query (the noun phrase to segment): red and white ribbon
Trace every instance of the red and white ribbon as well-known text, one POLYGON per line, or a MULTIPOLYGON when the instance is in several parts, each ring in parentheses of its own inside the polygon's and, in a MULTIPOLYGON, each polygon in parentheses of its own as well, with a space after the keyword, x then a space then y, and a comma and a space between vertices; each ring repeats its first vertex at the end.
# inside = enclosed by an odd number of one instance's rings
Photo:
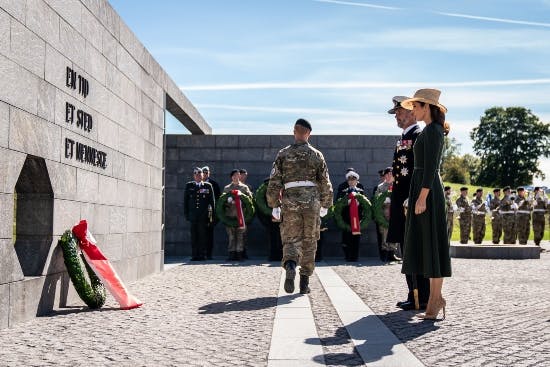
POLYGON ((240 191, 238 190, 232 190, 231 193, 234 199, 236 207, 237 212, 238 228, 242 229, 246 228, 246 224, 244 218, 244 214, 242 206, 242 202, 240 198, 240 191))
POLYGON ((142 302, 129 293, 109 261, 97 246, 95 239, 88 230, 86 220, 81 220, 77 225, 73 227, 72 231, 79 241, 79 245, 87 262, 98 277, 102 281, 106 288, 120 305, 122 309, 133 309, 141 306, 142 302))
POLYGON ((354 193, 349 193, 348 198, 350 202, 349 207, 350 221, 351 233, 354 235, 360 235, 361 233, 360 227, 359 212, 359 205, 357 200, 355 197, 354 193))

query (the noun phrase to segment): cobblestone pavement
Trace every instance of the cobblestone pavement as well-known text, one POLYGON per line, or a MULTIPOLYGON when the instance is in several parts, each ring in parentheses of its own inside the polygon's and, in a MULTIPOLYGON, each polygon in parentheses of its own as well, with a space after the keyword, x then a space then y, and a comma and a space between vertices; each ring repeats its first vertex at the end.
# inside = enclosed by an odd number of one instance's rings
MULTIPOLYGON (((398 311, 395 303, 406 298, 406 284, 399 265, 382 265, 379 261, 369 260, 354 266, 344 265, 334 266, 335 270, 408 348, 427 366, 550 366, 550 252, 542 252, 540 260, 490 260, 452 259, 453 276, 444 280, 443 293, 447 301, 447 319, 443 321, 421 321, 415 317, 415 311, 398 311)), ((547 243, 543 247, 550 249, 547 243)))
MULTIPOLYGON (((270 344, 281 272, 279 265, 250 260, 240 266, 215 262, 178 266, 128 285, 131 291, 145 303, 142 308, 121 312, 111 297, 102 311, 87 311, 80 308, 71 308, 0 331, 0 366, 266 366, 270 344)), ((406 289, 399 265, 383 265, 373 258, 356 264, 328 261, 331 266, 413 353, 427 366, 549 366, 550 356, 550 252, 544 252, 539 260, 479 260, 453 259, 453 277, 445 280, 444 292, 448 305, 446 321, 432 322, 417 320, 413 311, 398 311, 395 302, 404 298, 406 289)), ((312 292, 309 296, 326 363, 331 366, 360 366, 364 365, 316 275, 311 278, 312 292)))

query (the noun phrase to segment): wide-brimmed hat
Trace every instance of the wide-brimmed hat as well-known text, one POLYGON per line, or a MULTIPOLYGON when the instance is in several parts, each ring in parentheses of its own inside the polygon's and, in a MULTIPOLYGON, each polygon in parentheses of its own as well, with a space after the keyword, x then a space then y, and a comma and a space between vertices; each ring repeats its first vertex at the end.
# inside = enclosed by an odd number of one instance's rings
POLYGON ((426 103, 437 106, 443 113, 447 113, 447 108, 443 105, 439 103, 439 98, 441 91, 434 89, 420 89, 415 92, 414 97, 405 100, 401 102, 401 107, 411 110, 413 109, 413 102, 421 102, 426 103))
POLYGON ((395 114, 397 109, 402 107, 401 104, 404 100, 410 99, 410 97, 404 96, 395 96, 392 98, 392 102, 394 103, 393 109, 392 107, 388 112, 390 114, 395 114))

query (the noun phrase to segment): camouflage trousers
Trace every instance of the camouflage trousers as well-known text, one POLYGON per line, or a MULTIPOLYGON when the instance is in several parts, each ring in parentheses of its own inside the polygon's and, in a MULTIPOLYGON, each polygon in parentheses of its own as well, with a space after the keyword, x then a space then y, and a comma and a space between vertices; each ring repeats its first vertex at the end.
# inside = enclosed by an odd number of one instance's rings
POLYGON ((318 200, 311 203, 298 205, 292 205, 292 203, 285 205, 285 201, 283 197, 282 216, 282 221, 280 225, 280 230, 283 247, 283 251, 282 266, 284 267, 285 262, 291 260, 300 265, 300 275, 312 276, 315 266, 315 255, 317 247, 317 242, 320 237, 320 218, 319 214, 320 208, 320 204, 318 200))
POLYGON ((451 240, 454 224, 454 217, 453 213, 447 213, 447 230, 449 241, 451 240))
POLYGON ((381 249, 385 251, 391 251, 394 253, 398 252, 397 251, 398 244, 394 243, 389 243, 386 241, 388 233, 388 228, 384 228, 384 227, 380 225, 379 228, 379 232, 381 239, 381 249))
POLYGON ((535 244, 539 246, 544 234, 545 224, 545 219, 543 211, 539 213, 535 212, 534 214, 533 212, 533 224, 534 238, 535 244))
POLYGON ((470 236, 471 226, 471 217, 467 215, 466 214, 463 218, 462 215, 459 219, 460 233, 460 243, 463 244, 467 244, 470 236))
POLYGON ((229 240, 228 249, 229 252, 242 252, 244 249, 244 240, 246 228, 241 229, 233 227, 226 226, 226 231, 228 235, 229 240))
POLYGON ((486 227, 485 220, 485 215, 480 215, 474 214, 472 222, 472 224, 473 240, 475 244, 481 244, 484 238, 485 234, 486 227))
POLYGON ((516 236, 516 231, 515 214, 503 214, 502 217, 503 239, 503 244, 515 244, 517 235, 516 236))
POLYGON ((516 215, 517 233, 517 237, 520 244, 527 244, 528 236, 529 238, 530 228, 530 214, 519 213, 516 215))
POLYGON ((492 240, 493 244, 497 244, 500 242, 500 238, 502 234, 502 218, 500 214, 494 214, 492 218, 492 223, 491 221, 492 229, 492 240))

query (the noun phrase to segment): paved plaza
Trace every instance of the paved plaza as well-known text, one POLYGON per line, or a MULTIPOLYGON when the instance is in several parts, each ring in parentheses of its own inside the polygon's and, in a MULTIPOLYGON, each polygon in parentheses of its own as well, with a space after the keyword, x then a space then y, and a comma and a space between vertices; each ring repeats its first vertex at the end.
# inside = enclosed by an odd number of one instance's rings
MULTIPOLYGON (((101 311, 92 311, 79 307, 68 308, 0 332, 0 365, 7 366, 364 366, 549 366, 550 357, 550 252, 542 252, 540 260, 487 260, 453 259, 453 277, 445 280, 443 291, 448 304, 446 321, 422 321, 415 317, 416 312, 396 309, 395 302, 405 297, 404 279, 398 264, 386 265, 375 259, 363 259, 357 263, 347 263, 334 259, 319 263, 311 282, 312 293, 308 295, 286 295, 281 287, 284 274, 278 264, 252 260, 239 264, 230 264, 215 260, 203 263, 173 263, 163 272, 127 285, 144 303, 144 307, 122 312, 111 297, 101 311)), ((547 240, 542 246, 550 250, 547 240)))

